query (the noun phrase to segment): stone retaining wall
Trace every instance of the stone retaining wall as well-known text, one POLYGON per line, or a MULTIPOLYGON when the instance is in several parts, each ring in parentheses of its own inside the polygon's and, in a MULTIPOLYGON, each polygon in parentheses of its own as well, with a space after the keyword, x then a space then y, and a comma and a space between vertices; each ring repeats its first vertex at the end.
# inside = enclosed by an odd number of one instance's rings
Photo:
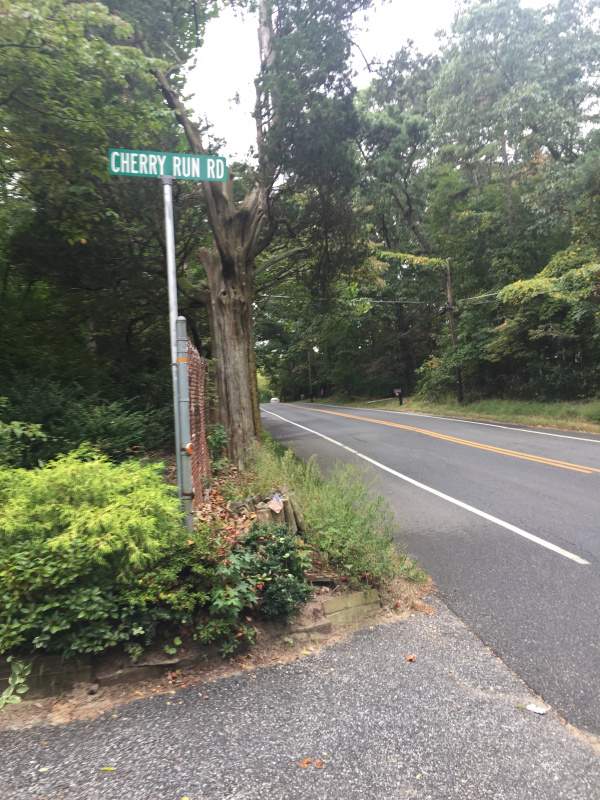
MULTIPOLYGON (((57 656, 35 656, 31 673, 27 682, 29 689, 27 699, 60 695, 77 683, 99 684, 105 686, 133 683, 151 678, 162 677, 166 672, 178 669, 189 669, 211 659, 220 657, 217 644, 201 646, 193 644, 178 655, 172 656, 142 655, 138 663, 133 664, 125 654, 113 652, 66 661, 57 656)), ((304 634, 315 640, 331 631, 334 626, 356 624, 367 618, 380 609, 379 595, 375 589, 362 592, 351 592, 326 600, 314 600, 307 604, 297 618, 289 623, 279 620, 273 620, 263 624, 269 627, 274 635, 291 636, 304 634)), ((5 658, 0 658, 0 694, 8 684, 11 667, 5 658)), ((20 659, 27 661, 32 657, 24 654, 20 659)))

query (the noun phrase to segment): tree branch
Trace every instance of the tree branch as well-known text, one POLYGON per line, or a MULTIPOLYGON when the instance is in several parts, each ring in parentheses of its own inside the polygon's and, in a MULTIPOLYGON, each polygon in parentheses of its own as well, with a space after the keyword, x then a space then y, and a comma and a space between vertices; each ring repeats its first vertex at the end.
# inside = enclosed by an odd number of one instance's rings
POLYGON ((272 258, 255 268, 254 276, 257 276, 270 267, 281 261, 299 253, 305 252, 311 248, 308 244, 291 250, 278 256, 272 258))

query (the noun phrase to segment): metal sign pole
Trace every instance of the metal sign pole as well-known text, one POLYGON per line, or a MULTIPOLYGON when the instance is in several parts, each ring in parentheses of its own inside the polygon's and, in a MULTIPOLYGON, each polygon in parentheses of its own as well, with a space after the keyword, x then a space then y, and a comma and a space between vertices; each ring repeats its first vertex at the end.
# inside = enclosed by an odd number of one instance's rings
POLYGON ((182 499, 182 444, 181 435, 177 361, 177 321, 178 313, 174 229, 172 190, 173 177, 169 176, 164 176, 160 179, 163 186, 163 191, 165 222, 166 253, 168 288, 169 316, 170 345, 172 372, 174 407, 175 431, 175 449, 177 474, 178 494, 179 498, 182 499))
POLYGON ((152 178, 160 177, 163 188, 169 311, 170 346, 173 388, 175 435, 175 449, 177 473, 178 494, 186 514, 186 524, 191 532, 193 528, 193 491, 191 473, 191 454, 192 450, 189 412, 190 408, 187 361, 187 338, 185 318, 179 318, 180 352, 178 356, 178 313, 172 187, 174 177, 180 180, 227 182, 228 172, 225 158, 216 156, 158 152, 111 148, 108 152, 108 162, 109 174, 122 177, 129 176, 152 178))
POLYGON ((182 445, 181 450, 181 483, 183 506, 186 516, 186 524, 191 534, 193 530, 193 493, 191 457, 193 449, 191 435, 188 360, 188 348, 186 318, 180 315, 177 319, 177 366, 178 376, 180 436, 182 445))

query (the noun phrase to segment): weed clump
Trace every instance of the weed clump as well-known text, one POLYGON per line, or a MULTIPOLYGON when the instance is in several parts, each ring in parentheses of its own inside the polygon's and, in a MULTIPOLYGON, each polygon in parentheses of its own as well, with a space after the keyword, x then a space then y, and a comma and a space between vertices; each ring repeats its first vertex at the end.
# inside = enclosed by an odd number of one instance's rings
POLYGON ((417 580, 424 580, 425 576, 404 554, 397 551, 393 543, 394 525, 393 512, 382 496, 371 494, 371 483, 368 468, 337 464, 327 479, 322 476, 314 455, 306 464, 266 434, 263 446, 255 449, 253 489, 262 492, 274 486, 292 487, 302 509, 305 521, 304 539, 332 569, 342 576, 348 577, 353 584, 366 583, 373 585, 388 581, 398 574, 417 580))

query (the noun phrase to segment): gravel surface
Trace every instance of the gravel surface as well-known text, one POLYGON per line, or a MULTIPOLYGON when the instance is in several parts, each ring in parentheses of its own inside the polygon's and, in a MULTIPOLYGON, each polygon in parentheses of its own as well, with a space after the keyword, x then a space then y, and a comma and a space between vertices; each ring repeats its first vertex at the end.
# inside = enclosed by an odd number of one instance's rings
POLYGON ((261 669, 208 684, 205 691, 195 687, 122 706, 94 721, 0 733, 0 797, 4 800, 183 800, 309 800, 325 798, 352 800, 407 798, 473 800, 569 799, 596 800, 600 797, 600 758, 591 747, 570 734, 550 711, 543 717, 517 707, 540 701, 437 599, 438 613, 360 630, 349 640, 294 663, 261 669), (312 758, 305 769, 298 763, 312 758), (404 657, 415 654, 414 663, 404 657))

